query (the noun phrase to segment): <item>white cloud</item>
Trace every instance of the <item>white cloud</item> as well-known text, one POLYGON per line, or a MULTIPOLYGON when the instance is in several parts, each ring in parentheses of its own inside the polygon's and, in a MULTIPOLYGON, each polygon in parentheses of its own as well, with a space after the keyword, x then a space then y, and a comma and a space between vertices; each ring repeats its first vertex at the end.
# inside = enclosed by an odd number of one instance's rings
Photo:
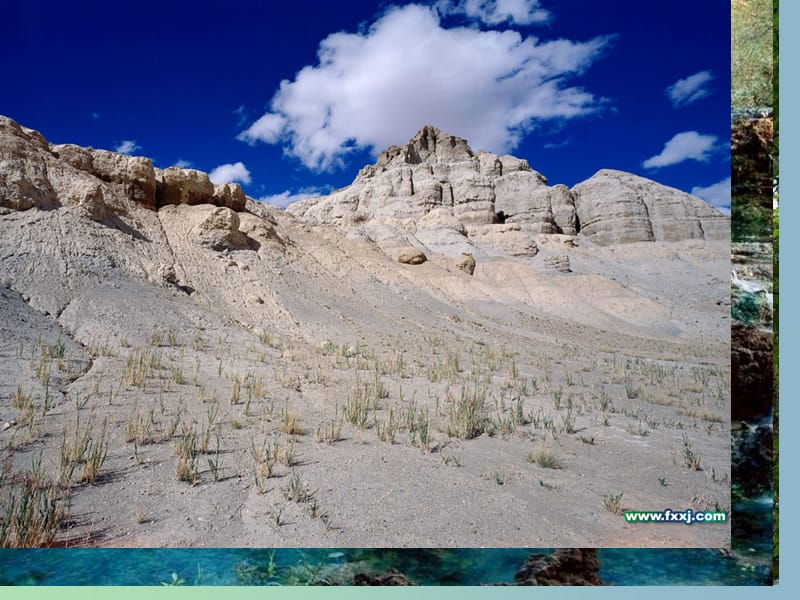
MULTIPOLYGON (((266 113, 247 129, 238 135, 236 139, 249 142, 260 141, 272 144, 277 142, 280 138, 287 124, 287 120, 283 115, 270 113, 266 113)), ((280 85, 283 87, 285 81, 280 85)))
POLYGON ((710 135, 702 135, 695 131, 689 131, 677 134, 666 143, 661 153, 646 160, 641 164, 646 168, 658 168, 673 165, 688 160, 693 160, 704 162, 708 159, 717 142, 717 137, 710 135))
POLYGON ((701 198, 725 214, 730 214, 731 198, 731 178, 729 177, 707 187, 696 186, 691 190, 691 194, 701 198))
POLYGON ((467 28, 442 28, 437 10, 414 4, 391 9, 361 34, 332 33, 319 44, 319 65, 304 67, 292 81, 284 80, 271 102, 271 109, 237 137, 245 142, 285 143, 285 151, 313 170, 329 170, 344 165, 344 156, 356 149, 369 149, 374 153, 409 139, 426 123, 469 140, 473 148, 504 152, 512 150, 537 121, 548 119, 568 119, 598 112, 605 102, 589 92, 567 84, 567 78, 583 72, 606 49, 611 37, 599 37, 582 43, 562 39, 543 43, 513 31, 483 31, 467 28))
POLYGON ((190 168, 194 167, 193 166, 193 162, 181 159, 174 164, 175 167, 183 169, 190 168))
POLYGON ((320 189, 310 188, 305 188, 296 193, 293 193, 288 190, 278 194, 264 196, 258 199, 259 202, 272 204, 281 208, 284 209, 289 205, 304 199, 322 195, 327 192, 320 189))
POLYGON ((540 0, 440 0, 436 5, 438 10, 443 14, 462 14, 469 18, 478 20, 489 25, 495 25, 506 22, 522 25, 528 25, 534 23, 545 22, 550 19, 550 13, 540 7, 540 0))
POLYGON ((710 91, 708 85, 714 78, 710 70, 705 70, 679 80, 667 88, 666 92, 674 107, 685 106, 710 95, 710 91))
POLYGON ((237 163, 219 165, 209 173, 209 178, 213 183, 218 185, 225 183, 239 182, 243 184, 251 184, 251 178, 248 170, 242 162, 235 162, 237 163))
POLYGON ((122 154, 130 155, 142 148, 133 140, 124 140, 115 147, 115 151, 122 154))

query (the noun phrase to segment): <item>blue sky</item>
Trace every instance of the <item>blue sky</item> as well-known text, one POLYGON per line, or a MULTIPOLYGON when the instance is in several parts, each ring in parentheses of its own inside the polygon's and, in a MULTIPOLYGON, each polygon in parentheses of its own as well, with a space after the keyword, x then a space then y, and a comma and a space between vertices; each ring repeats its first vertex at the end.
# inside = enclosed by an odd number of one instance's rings
POLYGON ((698 195, 723 208, 729 204, 730 1, 724 0, 649 2, 622 0, 437 0, 414 2, 323 1, 195 3, 138 1, 134 3, 7 0, 0 5, 0 64, 5 80, 0 92, 0 113, 42 132, 51 143, 72 143, 148 156, 161 169, 174 164, 206 170, 218 181, 239 180, 249 196, 282 202, 349 184, 360 168, 390 143, 401 144, 427 123, 468 139, 474 150, 504 151, 526 159, 552 183, 574 185, 603 168, 625 170, 698 195))

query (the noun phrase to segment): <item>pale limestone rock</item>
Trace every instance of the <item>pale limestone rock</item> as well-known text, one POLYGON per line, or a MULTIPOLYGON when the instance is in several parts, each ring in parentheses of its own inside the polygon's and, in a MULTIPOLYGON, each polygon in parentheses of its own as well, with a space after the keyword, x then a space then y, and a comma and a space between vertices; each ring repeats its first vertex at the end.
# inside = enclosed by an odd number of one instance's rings
POLYGON ((81 186, 79 181, 79 185, 72 188, 73 198, 81 210, 91 219, 99 222, 104 220, 107 216, 108 211, 104 198, 102 187, 95 182, 87 181, 81 186))
POLYGON ((450 184, 453 188, 454 202, 453 212, 455 217, 465 224, 488 224, 494 222, 495 218, 494 204, 495 200, 495 193, 490 178, 476 175, 468 178, 460 178, 450 184))
POLYGON ((468 236, 475 245, 490 256, 501 256, 534 257, 538 252, 538 247, 534 240, 534 234, 530 231, 526 230, 518 223, 499 224, 472 226, 468 228, 468 236))
POLYGON ((557 232, 566 235, 574 236, 577 232, 576 225, 576 214, 574 197, 569 188, 561 183, 549 188, 549 198, 554 222, 557 232))
POLYGON ((397 256, 397 261, 404 264, 417 265, 424 263, 427 259, 426 254, 417 248, 411 247, 407 247, 402 249, 401 249, 397 256))
POLYGON ((483 152, 478 154, 481 175, 498 177, 503 175, 503 164, 497 155, 490 153, 483 152))
POLYGON ((575 186, 572 190, 575 199, 576 209, 581 236, 601 245, 617 243, 648 241, 675 241, 689 239, 726 239, 728 218, 700 199, 680 191, 625 172, 610 170, 601 170, 589 179, 575 186))
POLYGON ((239 230, 239 217, 237 213, 226 207, 215 207, 199 224, 196 232, 199 243, 214 250, 221 250, 238 248, 247 246, 246 236, 239 230))
POLYGON ((516 222, 528 224, 531 230, 543 233, 556 233, 556 227, 551 206, 552 189, 543 184, 533 173, 524 171, 515 171, 494 180, 494 187, 496 196, 495 209, 498 220, 506 222, 516 222))
POLYGON ((466 234, 466 228, 463 222, 456 218, 453 214, 452 209, 448 208, 436 208, 427 213, 418 220, 417 225, 417 230, 428 230, 449 229, 464 235, 466 234))
POLYGON ((0 206, 16 210, 26 210, 34 207, 49 208, 57 206, 57 196, 48 179, 47 160, 50 153, 43 150, 37 138, 7 117, 0 116, 0 206))
POLYGON ((418 230, 415 235, 416 240, 433 253, 451 257, 456 257, 463 253, 475 253, 479 251, 472 240, 462 233, 452 229, 446 228, 437 229, 418 230))
POLYGON ((547 257, 544 260, 544 265, 548 268, 558 272, 567 273, 571 272, 570 260, 568 255, 556 255, 547 257))
POLYGON ((120 185, 122 193, 132 200, 148 208, 156 208, 156 184, 155 171, 150 160, 143 157, 135 157, 103 150, 90 150, 92 161, 92 173, 101 180, 120 185))
POLYGON ((265 245, 277 247, 283 249, 285 245, 284 241, 277 232, 275 220, 266 215, 262 214, 258 216, 245 212, 238 215, 240 220, 239 229, 241 232, 261 245, 265 245))
POLYGON ((465 272, 470 275, 473 275, 476 266, 476 262, 473 255, 468 253, 463 253, 455 260, 455 266, 459 269, 465 272))
POLYGON ((212 205, 215 192, 214 184, 209 180, 207 173, 192 169, 182 169, 175 167, 170 167, 158 173, 158 206, 173 204, 185 204, 192 205, 208 203, 212 205))
POLYGON ((92 154, 90 150, 83 147, 71 144, 52 145, 53 153, 58 157, 64 160, 75 168, 82 171, 92 174, 94 173, 93 166, 92 154))
POLYGON ((240 185, 235 183, 225 183, 227 184, 215 185, 211 203, 217 206, 222 206, 238 212, 245 210, 246 202, 247 199, 240 185))

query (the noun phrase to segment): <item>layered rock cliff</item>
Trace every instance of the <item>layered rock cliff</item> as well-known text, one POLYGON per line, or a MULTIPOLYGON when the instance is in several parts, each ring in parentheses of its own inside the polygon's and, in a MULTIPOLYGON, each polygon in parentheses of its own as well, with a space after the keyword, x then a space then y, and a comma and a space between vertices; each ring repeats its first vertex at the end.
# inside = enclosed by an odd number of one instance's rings
POLYGON ((526 160, 486 152, 474 153, 466 141, 427 125, 403 146, 392 146, 380 154, 375 164, 363 167, 352 184, 325 197, 307 199, 289 207, 289 212, 309 222, 333 225, 353 236, 368 239, 389 252, 409 245, 455 257, 462 252, 493 255, 535 256, 540 235, 574 236, 601 245, 636 242, 729 239, 729 219, 698 198, 635 175, 619 171, 603 170, 571 189, 562 184, 551 186, 543 175, 532 169, 526 160))
POLYGON ((87 215, 96 220, 102 220, 109 211, 122 211, 130 200, 154 210, 166 205, 188 204, 193 205, 207 203, 237 211, 244 210, 246 197, 238 184, 213 185, 206 173, 195 170, 172 167, 162 170, 154 167, 149 159, 68 144, 50 145, 40 133, 21 126, 9 118, 0 115, 0 207, 23 210, 35 207, 49 209, 65 205, 76 205, 85 209, 87 215))

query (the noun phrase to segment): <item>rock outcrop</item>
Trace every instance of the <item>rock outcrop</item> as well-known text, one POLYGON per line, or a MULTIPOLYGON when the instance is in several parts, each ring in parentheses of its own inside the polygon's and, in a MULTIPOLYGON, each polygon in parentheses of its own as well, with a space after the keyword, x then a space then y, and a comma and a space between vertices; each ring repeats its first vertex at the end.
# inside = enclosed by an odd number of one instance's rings
POLYGON ((380 154, 375 164, 363 167, 352 184, 327 196, 307 199, 290 206, 287 211, 309 223, 331 225, 347 232, 351 237, 369 240, 391 255, 409 244, 455 259, 464 253, 476 256, 512 256, 530 259, 538 254, 541 235, 567 235, 602 245, 648 241, 717 240, 729 237, 729 219, 696 197, 625 172, 604 170, 571 189, 564 185, 549 186, 546 178, 521 159, 484 152, 474 153, 465 140, 426 125, 403 146, 392 146, 380 154))
POLYGON ((753 326, 747 326, 734 321, 731 328, 731 350, 732 388, 736 390, 747 390, 746 398, 732 404, 732 419, 753 421, 767 417, 770 413, 773 403, 773 334, 753 326))
POLYGON ((214 250, 221 250, 238 248, 247 246, 246 237, 239 229, 240 221, 236 212, 226 207, 217 207, 212 209, 197 227, 197 235, 200 244, 209 247, 214 250))
POLYGON ((213 185, 206 173, 196 170, 171 167, 163 170, 153 167, 150 159, 68 144, 50 145, 39 132, 21 126, 7 117, 0 116, 0 207, 16 210, 27 210, 31 208, 52 209, 61 206, 77 206, 93 220, 102 221, 113 213, 126 213, 129 201, 151 210, 173 204, 209 204, 239 212, 245 210, 246 197, 238 184, 213 185))
POLYGON ((701 200, 683 192, 625 172, 610 170, 601 170, 589 179, 575 186, 572 190, 576 204, 576 211, 581 235, 600 245, 619 243, 661 241, 676 241, 690 239, 723 240, 729 237, 729 219, 701 200))
POLYGON ((732 175, 731 179, 732 195, 736 197, 745 197, 752 200, 759 206, 766 209, 772 209, 772 187, 774 144, 774 136, 773 119, 769 118, 747 119, 736 122, 732 127, 731 136, 732 175))
POLYGON ((544 259, 544 265, 550 269, 563 273, 567 273, 571 272, 569 256, 567 255, 554 255, 544 259))

